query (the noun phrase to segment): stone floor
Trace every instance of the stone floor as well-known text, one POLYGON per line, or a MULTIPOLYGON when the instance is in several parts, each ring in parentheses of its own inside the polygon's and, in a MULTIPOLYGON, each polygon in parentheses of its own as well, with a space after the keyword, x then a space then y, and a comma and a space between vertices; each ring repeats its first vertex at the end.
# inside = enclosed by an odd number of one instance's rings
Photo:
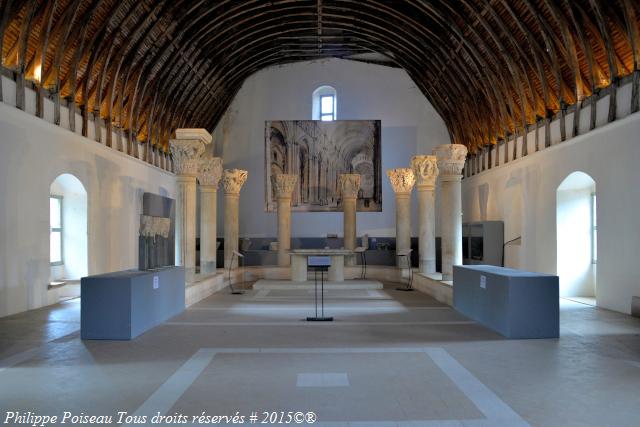
MULTIPOLYGON (((315 425, 510 426, 638 426, 640 414, 640 319, 561 299, 561 338, 557 340, 506 340, 420 292, 397 292, 393 283, 380 290, 326 291, 326 314, 336 317, 334 323, 308 323, 300 319, 312 314, 312 290, 249 290, 242 296, 217 293, 131 342, 79 340, 79 300, 0 319, 0 423, 7 421, 7 411, 63 416, 64 410, 76 415, 111 415, 116 426, 119 410, 135 416, 172 415, 244 415, 247 425, 252 412, 257 412, 259 425, 265 411, 292 412, 293 416, 318 418, 315 425)), ((6 425, 29 425, 9 419, 6 425)), ((203 425, 190 417, 187 425, 203 425)))
POLYGON ((595 306, 597 305, 595 297, 564 297, 564 299, 579 303, 581 303, 587 305, 595 306))

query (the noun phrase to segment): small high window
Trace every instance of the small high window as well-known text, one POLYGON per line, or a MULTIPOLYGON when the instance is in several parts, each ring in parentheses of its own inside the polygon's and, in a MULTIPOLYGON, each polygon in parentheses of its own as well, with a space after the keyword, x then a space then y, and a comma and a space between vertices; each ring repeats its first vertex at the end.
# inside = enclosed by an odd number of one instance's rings
POLYGON ((62 234, 63 230, 62 211, 62 206, 63 200, 62 196, 50 195, 50 261, 51 265, 63 265, 62 234))
POLYGON ((335 97, 332 95, 324 95, 320 97, 320 119, 323 121, 330 121, 335 120, 335 111, 334 106, 335 102, 335 97))
POLYGON ((312 120, 332 121, 337 119, 337 97, 336 90, 330 86, 320 86, 312 93, 312 120))

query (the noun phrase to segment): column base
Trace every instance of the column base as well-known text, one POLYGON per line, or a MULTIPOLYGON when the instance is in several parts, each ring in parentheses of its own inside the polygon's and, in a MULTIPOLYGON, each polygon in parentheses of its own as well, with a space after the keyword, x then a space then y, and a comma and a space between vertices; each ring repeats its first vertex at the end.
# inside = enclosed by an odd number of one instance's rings
POLYGON ((230 268, 233 270, 237 269, 239 265, 238 262, 238 258, 236 257, 234 257, 233 264, 230 265, 230 258, 229 260, 225 260, 224 265, 224 269, 227 270, 230 268))
POLYGON ((185 279, 186 283, 191 283, 195 281, 196 275, 196 268, 194 267, 188 267, 190 268, 185 267, 185 279))
POLYGON ((356 256, 354 255, 349 255, 344 257, 345 259, 344 263, 345 265, 350 267, 355 266, 357 265, 356 256))
POLYGON ((216 273, 216 267, 217 269, 216 261, 209 261, 207 262, 201 262, 200 271, 201 274, 212 274, 216 273))
POLYGON ((291 264, 291 255, 289 255, 289 250, 291 249, 287 249, 285 254, 278 254, 278 266, 281 267, 289 267, 291 264))
POLYGON ((436 265, 435 260, 421 259, 419 262, 419 272, 422 274, 431 274, 436 273, 436 265))

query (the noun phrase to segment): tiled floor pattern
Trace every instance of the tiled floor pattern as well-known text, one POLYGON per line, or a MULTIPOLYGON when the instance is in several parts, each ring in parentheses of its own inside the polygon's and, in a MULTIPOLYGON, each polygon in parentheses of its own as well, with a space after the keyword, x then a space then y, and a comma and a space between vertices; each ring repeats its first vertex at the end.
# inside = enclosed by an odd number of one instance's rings
POLYGON ((569 301, 561 300, 561 340, 506 340, 421 293, 396 292, 392 283, 382 291, 327 291, 327 314, 337 318, 333 323, 309 323, 302 321, 312 311, 313 294, 306 291, 249 291, 243 296, 218 293, 131 342, 79 340, 79 303, 75 301, 0 319, 0 412, 34 410, 40 413, 83 412, 88 414, 143 413, 156 410, 194 414, 269 410, 316 411, 319 425, 506 426, 636 426, 640 401, 640 319, 569 301))
POLYGON ((198 413, 203 410, 211 414, 222 414, 233 408, 243 414, 259 409, 288 412, 295 408, 308 410, 313 409, 322 425, 347 425, 354 422, 369 425, 381 422, 420 425, 434 425, 440 421, 455 422, 459 425, 485 423, 493 425, 526 426, 525 421, 441 348, 295 348, 263 349, 240 348, 236 349, 201 349, 187 362, 136 412, 137 416, 160 413, 198 413), (342 369, 349 373, 297 373, 310 367, 322 370, 342 369), (255 389, 270 390, 256 399, 255 389), (265 370, 271 373, 267 378, 262 374, 265 370), (212 393, 218 397, 214 400, 210 398, 212 393), (193 385, 185 386, 195 378, 193 385))

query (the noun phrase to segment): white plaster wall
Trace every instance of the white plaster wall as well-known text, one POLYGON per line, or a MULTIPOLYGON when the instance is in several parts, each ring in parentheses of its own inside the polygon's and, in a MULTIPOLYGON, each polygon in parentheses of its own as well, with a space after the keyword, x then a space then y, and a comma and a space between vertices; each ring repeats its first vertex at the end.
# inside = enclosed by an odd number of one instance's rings
MULTIPOLYGON (((249 171, 249 177, 241 192, 240 235, 252 237, 276 237, 276 213, 264 213, 265 145, 264 137, 266 120, 312 119, 312 92, 320 86, 329 85, 337 90, 338 119, 378 119, 382 121, 382 189, 383 209, 381 213, 357 213, 357 235, 367 234, 375 236, 395 236, 395 200, 386 173, 386 169, 409 166, 411 157, 416 154, 430 154, 433 147, 450 142, 444 122, 403 70, 337 59, 312 62, 305 62, 265 69, 247 79, 228 110, 225 129, 225 120, 221 121, 215 132, 216 144, 216 155, 223 157, 225 168, 241 168, 249 171)), ((292 237, 314 237, 343 232, 342 213, 297 213, 292 213, 292 237)), ((417 235, 416 198, 415 193, 412 200, 412 217, 413 235, 417 235)), ((218 228, 222 230, 222 204, 218 210, 218 228)))
POLYGON ((463 180, 463 209, 465 222, 483 219, 505 221, 505 240, 516 236, 512 234, 521 232, 523 245, 510 247, 506 253, 506 265, 517 268, 556 274, 556 191, 560 183, 573 171, 583 171, 595 179, 598 197, 597 215, 598 219, 598 259, 596 296, 598 306, 630 314, 631 296, 640 296, 640 283, 638 269, 638 255, 640 251, 640 224, 637 218, 640 211, 640 130, 640 112, 624 118, 536 153, 463 180), (482 218, 481 211, 486 211, 486 218, 482 218), (517 203, 522 203, 521 209, 516 208, 517 203))
MULTIPOLYGON (((139 218, 143 192, 147 191, 175 198, 175 179, 173 175, 143 162, 5 104, 0 104, 0 316, 6 315, 42 306, 48 303, 47 288, 50 274, 49 255, 49 214, 48 201, 50 185, 57 176, 63 173, 71 173, 81 180, 88 194, 88 273, 94 274, 137 267, 137 242, 139 218)), ((5 91, 5 100, 10 100, 5 91)))

